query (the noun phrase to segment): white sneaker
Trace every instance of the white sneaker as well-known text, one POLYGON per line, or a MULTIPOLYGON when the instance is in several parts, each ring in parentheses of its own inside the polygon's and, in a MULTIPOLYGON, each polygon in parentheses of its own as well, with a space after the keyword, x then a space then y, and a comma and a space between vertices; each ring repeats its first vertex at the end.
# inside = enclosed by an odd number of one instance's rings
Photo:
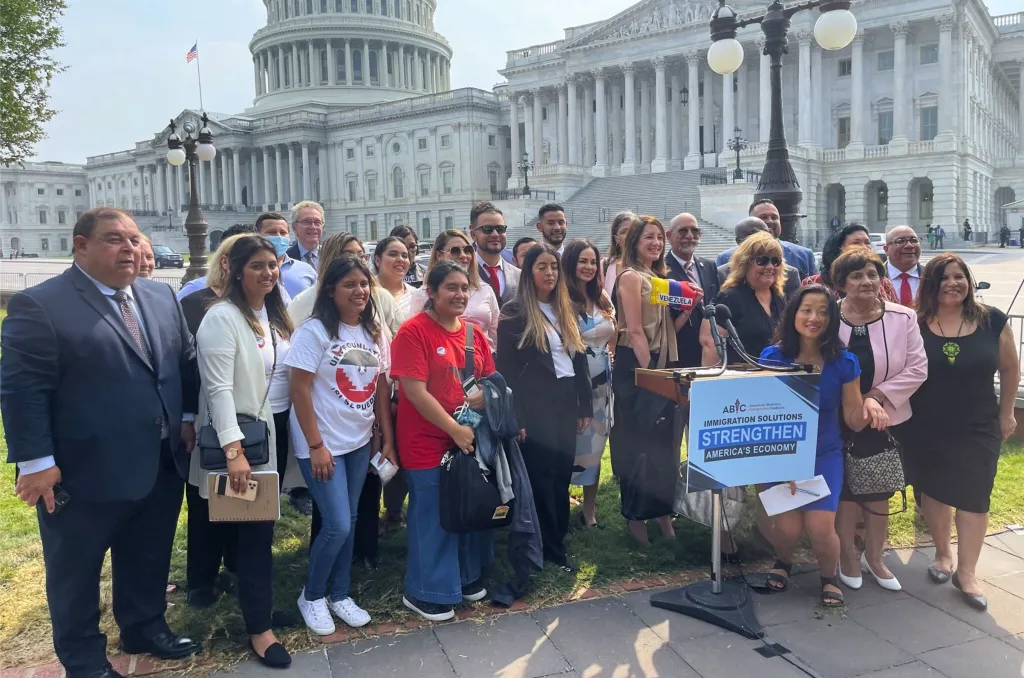
POLYGON ((331 612, 351 627, 357 628, 365 625, 371 621, 370 615, 363 609, 359 607, 351 597, 347 597, 339 601, 329 600, 329 605, 331 612))
POLYGON ((329 610, 326 598, 310 601, 305 598, 304 588, 297 601, 299 609, 308 628, 315 634, 323 636, 334 634, 336 628, 329 610))

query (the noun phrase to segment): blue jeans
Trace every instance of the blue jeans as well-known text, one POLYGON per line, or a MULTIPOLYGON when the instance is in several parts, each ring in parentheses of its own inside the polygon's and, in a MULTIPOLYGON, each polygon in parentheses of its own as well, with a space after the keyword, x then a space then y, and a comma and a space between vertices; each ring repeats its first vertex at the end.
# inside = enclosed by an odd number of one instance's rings
POLYGON ((307 579, 305 586, 305 599, 311 600, 323 599, 328 592, 333 600, 341 600, 348 597, 354 541, 354 528, 357 516, 358 500, 366 477, 370 455, 370 443, 347 454, 334 458, 335 464, 332 478, 326 482, 313 478, 310 459, 296 459, 312 497, 322 517, 322 526, 310 549, 307 579))
POLYGON ((454 605, 462 601, 462 587, 479 579, 484 568, 493 561, 493 534, 491 530, 460 534, 447 532, 441 527, 439 507, 441 470, 437 468, 423 470, 404 470, 409 490, 409 501, 407 523, 408 555, 405 588, 407 594, 421 601, 439 604, 454 605))

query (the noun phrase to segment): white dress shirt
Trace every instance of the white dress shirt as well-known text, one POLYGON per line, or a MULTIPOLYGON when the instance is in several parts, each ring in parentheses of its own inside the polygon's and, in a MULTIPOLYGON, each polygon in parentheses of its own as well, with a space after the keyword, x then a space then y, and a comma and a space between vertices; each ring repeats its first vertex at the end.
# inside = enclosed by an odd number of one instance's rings
MULTIPOLYGON (((481 282, 489 284, 490 278, 489 265, 483 260, 478 251, 476 255, 478 263, 478 267, 480 271, 481 282)), ((506 289, 506 282, 504 268, 499 257, 499 262, 497 266, 497 270, 499 283, 499 289, 498 296, 503 295, 506 289)))
POLYGON ((690 283, 700 286, 700 280, 698 272, 696 270, 693 258, 688 261, 680 257, 673 251, 669 249, 669 254, 678 262, 688 277, 690 283))
MULTIPOLYGON (((913 297, 917 299, 920 282, 920 268, 916 265, 906 272, 913 297)), ((893 266, 891 262, 886 263, 888 275, 898 295, 899 295, 902 282, 901 276, 904 272, 893 266)))

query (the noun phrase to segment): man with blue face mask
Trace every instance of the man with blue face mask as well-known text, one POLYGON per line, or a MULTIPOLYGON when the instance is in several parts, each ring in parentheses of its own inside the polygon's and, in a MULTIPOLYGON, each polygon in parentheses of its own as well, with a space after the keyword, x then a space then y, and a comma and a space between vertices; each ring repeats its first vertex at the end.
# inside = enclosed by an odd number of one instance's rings
POLYGON ((256 221, 257 232, 271 242, 274 246, 279 258, 280 281, 289 297, 293 298, 303 291, 316 283, 316 272, 311 265, 305 262, 291 258, 287 253, 290 243, 289 223, 282 215, 272 212, 260 214, 256 221))

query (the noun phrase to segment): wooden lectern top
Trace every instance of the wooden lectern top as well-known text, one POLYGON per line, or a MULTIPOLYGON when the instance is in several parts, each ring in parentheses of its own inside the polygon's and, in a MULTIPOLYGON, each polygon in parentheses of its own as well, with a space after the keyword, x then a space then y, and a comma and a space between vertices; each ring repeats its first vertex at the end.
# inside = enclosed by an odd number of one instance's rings
POLYGON ((745 364, 730 365, 723 373, 718 367, 694 368, 655 369, 636 368, 635 373, 635 384, 641 388, 681 404, 687 404, 690 384, 693 380, 703 378, 726 379, 741 377, 776 376, 780 373, 767 370, 760 370, 745 364))

